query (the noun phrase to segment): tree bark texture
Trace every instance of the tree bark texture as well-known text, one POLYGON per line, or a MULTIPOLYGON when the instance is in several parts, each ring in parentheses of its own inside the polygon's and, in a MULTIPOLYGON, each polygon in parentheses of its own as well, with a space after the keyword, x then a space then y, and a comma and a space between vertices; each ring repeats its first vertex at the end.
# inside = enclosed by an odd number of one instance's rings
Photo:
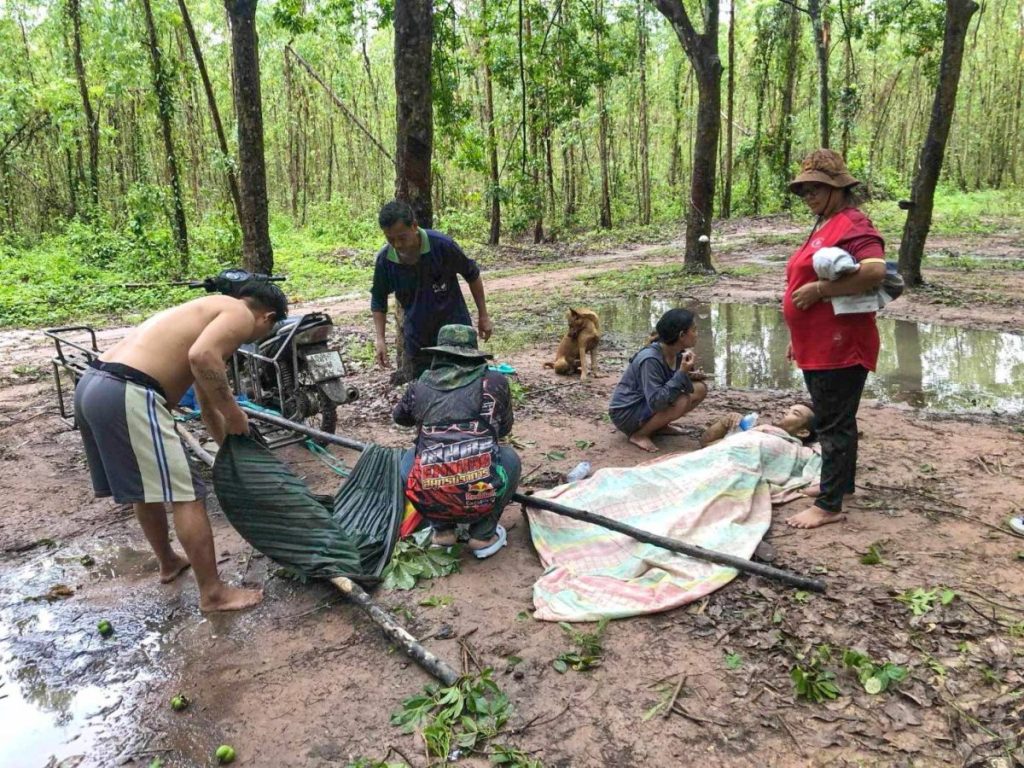
POLYGON ((85 67, 82 54, 81 33, 81 19, 80 0, 67 0, 67 11, 72 24, 72 50, 75 73, 83 108, 83 114, 86 121, 89 158, 89 194, 92 208, 98 207, 99 201, 99 127, 98 116, 94 111, 89 97, 85 67))
POLYGON ((142 0, 143 7, 148 36, 154 88, 157 98, 157 106, 168 176, 172 194, 172 206, 171 225, 176 248, 179 257, 178 272, 179 276, 184 276, 187 272, 189 264, 187 229, 180 178, 171 125, 173 117, 173 98, 164 68, 152 11, 150 0, 142 0))
POLYGON ((929 128, 921 150, 912 189, 912 202, 903 231, 899 255, 899 270, 909 287, 922 284, 921 268, 924 246, 931 224, 935 189, 939 179, 957 97, 966 37, 970 20, 979 7, 973 0, 947 0, 943 49, 940 64, 939 77, 932 108, 929 128))
POLYGON ((396 137, 396 172, 395 197, 410 203, 419 224, 426 227, 433 227, 433 217, 431 162, 433 139, 433 126, 431 64, 433 35, 432 0, 396 0, 394 11, 394 58, 397 124, 396 137))
POLYGON ((638 0, 637 7, 638 21, 639 119, 639 171, 640 203, 639 218, 641 224, 646 225, 651 222, 651 190, 649 144, 649 128, 647 78, 647 40, 648 34, 644 0, 638 0))
MULTIPOLYGON (((495 124, 495 117, 493 93, 493 80, 490 59, 489 40, 484 40, 482 48, 484 90, 490 188, 488 194, 490 205, 490 224, 488 245, 498 245, 500 240, 501 224, 501 208, 498 151, 495 124)), ((481 18, 487 19, 486 0, 481 0, 481 18)))
POLYGON ((233 65, 234 69, 233 94, 238 126, 240 189, 242 207, 243 261, 250 271, 270 274, 273 270, 273 252, 269 232, 268 207, 258 43, 255 21, 257 0, 224 0, 230 23, 233 65))
POLYGON ((822 15, 821 0, 808 0, 808 13, 811 19, 815 50, 818 68, 819 112, 819 140, 822 148, 829 148, 830 132, 828 69, 828 47, 822 15))
MULTIPOLYGON (((601 188, 600 192, 599 215, 599 227, 604 228, 612 228, 609 170, 609 119, 605 94, 605 85, 603 81, 599 81, 597 85, 597 104, 599 124, 599 142, 598 146, 601 188)), ((603 42, 600 24, 596 27, 595 38, 595 46, 598 59, 602 57, 603 42)), ((595 0, 594 14, 598 20, 603 20, 603 0, 595 0)))
POLYGON ((687 216, 685 266, 688 271, 713 271, 710 255, 710 236, 714 204, 717 151, 720 128, 722 66, 718 52, 719 7, 717 0, 703 0, 704 32, 697 33, 681 0, 654 0, 658 9, 670 22, 696 74, 698 95, 696 135, 693 148, 693 163, 687 216))
POLYGON ((734 109, 735 93, 735 39, 736 11, 735 0, 730 0, 730 15, 727 42, 728 49, 727 58, 727 96, 726 119, 726 136, 724 166, 725 179, 723 192, 721 217, 728 219, 731 215, 733 162, 734 109))
MULTIPOLYGON (((781 99, 779 128, 776 143, 779 155, 777 175, 780 184, 784 184, 790 177, 792 158, 793 130, 793 110, 796 75, 798 69, 799 33, 799 21, 798 10, 794 7, 789 7, 784 58, 785 75, 781 99)), ((791 206, 794 195, 783 195, 783 208, 788 210, 791 206)))

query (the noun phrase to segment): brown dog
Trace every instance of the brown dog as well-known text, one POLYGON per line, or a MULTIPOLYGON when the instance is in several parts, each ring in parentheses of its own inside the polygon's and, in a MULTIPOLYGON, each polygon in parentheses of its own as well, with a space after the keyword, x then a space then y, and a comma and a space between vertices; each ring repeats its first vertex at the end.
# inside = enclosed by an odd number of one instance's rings
POLYGON ((600 339, 599 319, 596 313, 589 309, 575 309, 569 308, 566 317, 569 327, 559 345, 555 360, 544 364, 545 367, 553 368, 557 374, 569 375, 580 369, 581 380, 588 378, 588 371, 585 356, 590 353, 590 374, 598 376, 596 357, 596 348, 600 339))

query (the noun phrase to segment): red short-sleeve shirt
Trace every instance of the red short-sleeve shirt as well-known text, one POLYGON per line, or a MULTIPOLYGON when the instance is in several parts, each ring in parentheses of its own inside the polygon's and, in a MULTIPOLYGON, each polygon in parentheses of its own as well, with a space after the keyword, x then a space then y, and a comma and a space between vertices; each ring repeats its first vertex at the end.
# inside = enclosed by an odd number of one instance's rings
POLYGON ((792 295, 797 288, 818 279, 813 267, 813 254, 823 247, 833 246, 843 248, 857 260, 884 258, 884 241, 867 216, 855 208, 848 208, 837 213, 800 248, 791 257, 786 267, 787 285, 783 301, 783 314, 790 332, 794 359, 801 370, 830 370, 860 365, 872 371, 876 368, 879 349, 879 338, 874 313, 835 315, 830 301, 820 301, 803 311, 793 304, 792 295))

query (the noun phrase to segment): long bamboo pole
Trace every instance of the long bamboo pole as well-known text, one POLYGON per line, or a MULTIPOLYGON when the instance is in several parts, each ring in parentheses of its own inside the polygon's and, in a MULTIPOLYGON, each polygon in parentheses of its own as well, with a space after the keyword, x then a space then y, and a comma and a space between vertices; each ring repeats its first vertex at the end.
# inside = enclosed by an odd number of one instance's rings
MULTIPOLYGON (((672 552, 711 562, 778 581, 797 588, 822 593, 826 592, 826 584, 822 581, 776 568, 648 532, 607 517, 516 492, 511 499, 522 504, 603 527, 629 536, 635 540, 654 545, 672 552)), ((277 426, 295 431, 322 441, 333 443, 354 450, 361 451, 366 448, 366 444, 351 439, 320 431, 273 414, 241 407, 250 416, 277 426)))
MULTIPOLYGON (((427 649, 387 611, 376 603, 359 585, 347 577, 339 576, 330 579, 331 584, 366 613, 384 632, 386 636, 402 648, 405 653, 424 669, 447 686, 454 685, 460 676, 451 666, 427 649)), ((177 430, 188 446, 198 458, 211 467, 216 459, 203 448, 197 439, 185 428, 177 430)), ((246 409, 250 415, 258 415, 258 412, 246 409)))

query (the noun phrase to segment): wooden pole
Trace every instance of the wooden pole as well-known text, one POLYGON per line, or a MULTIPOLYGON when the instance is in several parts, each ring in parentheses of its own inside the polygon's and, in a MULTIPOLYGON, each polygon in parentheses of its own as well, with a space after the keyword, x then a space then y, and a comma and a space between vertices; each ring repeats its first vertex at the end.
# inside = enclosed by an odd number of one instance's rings
POLYGON ((376 604, 360 586, 346 577, 334 577, 329 580, 349 599, 365 611, 384 631, 389 638, 403 649, 405 653, 427 671, 447 686, 453 685, 458 679, 460 675, 445 662, 424 647, 386 611, 376 604))
MULTIPOLYGON (((798 588, 821 593, 827 590, 824 582, 769 566, 651 533, 604 516, 515 492, 510 500, 529 506, 603 527, 629 536, 639 541, 657 546, 676 553, 734 568, 738 570, 772 579, 798 588)), ((328 442, 359 451, 364 450, 367 444, 325 432, 287 420, 282 417, 247 408, 243 404, 242 410, 252 417, 328 442)))
MULTIPOLYGON (((460 676, 453 668, 419 643, 414 636, 398 623, 392 615, 374 602, 367 592, 349 578, 339 576, 330 579, 331 583, 343 593, 348 599, 360 608, 383 630, 387 637, 398 645, 411 658, 424 669, 447 686, 453 685, 460 676)), ((207 465, 212 466, 216 458, 203 449, 197 439, 183 428, 177 430, 189 447, 207 465)), ((250 415, 263 415, 258 412, 249 410, 250 415)))

